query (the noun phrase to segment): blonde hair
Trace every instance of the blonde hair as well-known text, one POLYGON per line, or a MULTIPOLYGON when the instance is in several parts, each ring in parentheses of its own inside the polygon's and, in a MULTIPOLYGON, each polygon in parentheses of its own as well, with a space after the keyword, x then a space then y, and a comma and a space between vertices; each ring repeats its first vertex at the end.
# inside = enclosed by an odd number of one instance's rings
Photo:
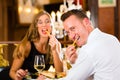
MULTIPOLYGON (((27 44, 26 46, 27 42, 35 41, 40 39, 40 35, 39 35, 37 26, 38 18, 43 15, 45 14, 49 16, 51 20, 51 17, 48 12, 47 12, 43 10, 39 12, 34 18, 34 19, 31 24, 26 34, 23 39, 22 38, 21 44, 18 45, 14 51, 13 56, 14 58, 18 58, 25 57, 25 55, 29 54, 30 49, 29 51, 26 51, 27 49, 26 50, 27 46, 27 44)), ((49 46, 47 41, 47 49, 46 47, 47 51, 46 60, 47 62, 50 56, 51 56, 50 51, 51 53, 50 48, 50 46, 49 46)))

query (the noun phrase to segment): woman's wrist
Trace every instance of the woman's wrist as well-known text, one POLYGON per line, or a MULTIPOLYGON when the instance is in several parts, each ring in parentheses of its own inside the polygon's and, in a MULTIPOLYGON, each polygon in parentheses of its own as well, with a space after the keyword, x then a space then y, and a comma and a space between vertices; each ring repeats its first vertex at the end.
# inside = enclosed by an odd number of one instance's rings
POLYGON ((51 54, 56 54, 58 52, 55 50, 50 51, 53 53, 51 54))

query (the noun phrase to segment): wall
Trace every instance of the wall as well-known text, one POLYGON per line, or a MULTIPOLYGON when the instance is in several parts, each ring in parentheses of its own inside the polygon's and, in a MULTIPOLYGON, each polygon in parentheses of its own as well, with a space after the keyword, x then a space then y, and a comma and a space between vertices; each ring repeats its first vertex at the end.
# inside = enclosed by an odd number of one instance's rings
POLYGON ((105 7, 101 8, 100 6, 98 9, 98 27, 103 31, 110 34, 115 35, 120 41, 120 0, 116 0, 116 6, 114 7, 105 7))
POLYGON ((119 33, 118 37, 119 35, 119 41, 120 39, 120 0, 118 0, 118 15, 119 15, 118 19, 119 25, 118 23, 119 28, 118 31, 119 29, 118 35, 119 33))
POLYGON ((39 5, 43 5, 50 4, 63 2, 63 0, 37 0, 39 5))
POLYGON ((0 41, 3 41, 8 39, 8 38, 7 35, 8 37, 7 26, 8 26, 7 23, 7 9, 6 0, 0 0, 0 41))
POLYGON ((109 7, 107 8, 99 8, 98 12, 99 10, 98 17, 98 26, 101 30, 110 34, 113 34, 114 36, 114 8, 113 7, 109 7))
POLYGON ((23 39, 24 35, 25 35, 27 30, 28 30, 28 26, 21 26, 17 28, 15 28, 14 40, 17 41, 19 41, 23 39))

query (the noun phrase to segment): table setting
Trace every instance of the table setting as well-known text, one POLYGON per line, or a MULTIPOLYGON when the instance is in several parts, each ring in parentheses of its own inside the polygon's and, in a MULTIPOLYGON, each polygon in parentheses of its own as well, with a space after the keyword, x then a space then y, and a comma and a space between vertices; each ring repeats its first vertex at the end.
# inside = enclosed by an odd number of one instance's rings
POLYGON ((66 73, 64 72, 55 72, 55 70, 52 65, 50 66, 49 70, 44 70, 45 66, 44 56, 42 55, 36 55, 35 57, 34 64, 34 68, 38 71, 35 73, 29 73, 29 71, 27 75, 26 75, 24 80, 36 80, 40 74, 44 76, 45 76, 46 79, 44 80, 51 80, 61 78, 66 76, 66 73))

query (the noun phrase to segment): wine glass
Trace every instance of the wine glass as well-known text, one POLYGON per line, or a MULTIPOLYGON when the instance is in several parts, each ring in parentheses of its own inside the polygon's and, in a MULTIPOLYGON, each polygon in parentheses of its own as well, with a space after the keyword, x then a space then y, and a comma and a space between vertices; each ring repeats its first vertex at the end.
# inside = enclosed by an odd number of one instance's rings
POLYGON ((34 68, 38 71, 39 75, 45 67, 44 55, 35 55, 34 64, 34 68))

